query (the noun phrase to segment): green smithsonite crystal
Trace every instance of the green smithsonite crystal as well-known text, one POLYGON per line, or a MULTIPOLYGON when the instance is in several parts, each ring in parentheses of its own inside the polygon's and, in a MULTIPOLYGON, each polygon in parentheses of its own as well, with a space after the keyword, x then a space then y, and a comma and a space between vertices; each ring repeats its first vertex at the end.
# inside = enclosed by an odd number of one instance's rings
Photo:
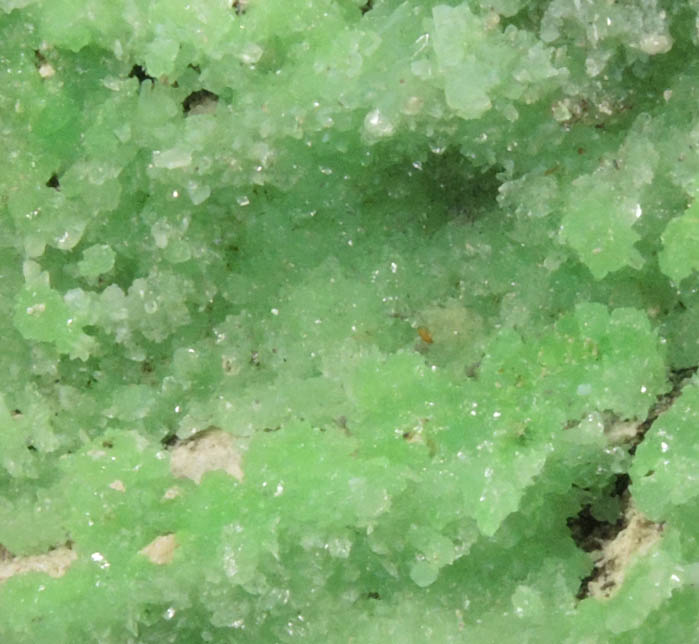
POLYGON ((0 127, 5 158, 0 174, 0 338, 0 642, 11 644, 214 642, 647 644, 699 641, 699 201, 699 41, 697 0, 405 0, 0 0, 0 127))

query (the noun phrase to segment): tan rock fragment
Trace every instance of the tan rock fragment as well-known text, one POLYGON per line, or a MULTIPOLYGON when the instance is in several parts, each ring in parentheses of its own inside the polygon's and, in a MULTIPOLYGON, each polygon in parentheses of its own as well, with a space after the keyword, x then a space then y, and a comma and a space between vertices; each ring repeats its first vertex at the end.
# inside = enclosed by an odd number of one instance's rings
POLYGON ((165 501, 174 499, 181 495, 181 490, 178 486, 174 486, 167 489, 161 499, 165 501))
POLYGON ((117 491, 122 492, 122 493, 126 491, 126 489, 122 481, 118 479, 117 479, 110 483, 109 486, 110 488, 117 491))
POLYGON ((636 420, 617 420, 605 427, 605 434, 610 444, 615 445, 620 445, 631 442, 637 437, 641 423, 636 420))
POLYGON ((608 598, 616 592, 623 582, 627 570, 637 556, 643 556, 660 540, 662 532, 662 524, 652 522, 631 505, 626 514, 627 526, 617 534, 615 538, 606 542, 603 547, 600 558, 596 561, 595 566, 599 571, 595 579, 588 583, 588 596, 599 598, 608 598))
POLYGON ((173 476, 183 478, 189 478, 199 484, 204 473, 214 470, 222 470, 240 481, 244 478, 241 466, 242 460, 240 451, 234 443, 234 438, 228 433, 216 428, 211 428, 198 433, 189 439, 172 448, 170 467, 173 476))
POLYGON ((20 557, 13 557, 3 547, 0 559, 0 584, 15 575, 30 572, 41 572, 55 578, 63 576, 71 564, 78 556, 68 545, 57 548, 45 554, 20 557))
POLYGON ((174 534, 157 536, 153 541, 139 551, 139 553, 147 557, 153 564, 164 565, 171 563, 174 557, 174 553, 178 545, 174 534))

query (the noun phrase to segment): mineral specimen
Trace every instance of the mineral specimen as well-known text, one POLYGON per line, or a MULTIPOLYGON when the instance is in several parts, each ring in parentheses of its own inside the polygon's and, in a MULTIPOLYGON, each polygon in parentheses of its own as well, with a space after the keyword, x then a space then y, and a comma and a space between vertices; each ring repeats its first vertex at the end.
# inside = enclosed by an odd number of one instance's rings
POLYGON ((372 0, 0 0, 0 123, 5 159, 0 176, 0 287, 3 384, 0 393, 0 641, 10 644, 212 642, 649 643, 698 641, 699 565, 699 379, 699 129, 697 0, 372 0))

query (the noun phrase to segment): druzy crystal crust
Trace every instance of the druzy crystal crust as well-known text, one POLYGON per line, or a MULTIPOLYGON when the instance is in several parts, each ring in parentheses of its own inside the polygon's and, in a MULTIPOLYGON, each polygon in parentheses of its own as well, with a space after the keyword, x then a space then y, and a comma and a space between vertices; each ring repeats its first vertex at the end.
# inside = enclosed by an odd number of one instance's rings
POLYGON ((440 0, 157 0, 0 0, 0 122, 5 160, 0 175, 0 300, 3 304, 0 403, 0 640, 9 644, 213 642, 691 642, 697 639, 699 350, 699 144, 696 1, 440 0))

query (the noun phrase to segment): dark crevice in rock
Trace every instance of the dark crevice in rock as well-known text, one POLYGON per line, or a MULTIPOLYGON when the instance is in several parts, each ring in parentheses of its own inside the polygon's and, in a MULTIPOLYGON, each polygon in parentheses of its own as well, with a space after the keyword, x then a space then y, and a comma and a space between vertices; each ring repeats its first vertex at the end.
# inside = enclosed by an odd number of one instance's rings
POLYGON ((214 112, 218 100, 218 95, 206 89, 200 89, 189 94, 184 100, 182 104, 184 115, 190 115, 214 112))
POLYGON ((179 443, 179 439, 175 433, 169 433, 160 440, 162 446, 167 448, 172 447, 179 443))
POLYGON ((136 64, 132 68, 128 75, 129 79, 133 77, 137 78, 140 84, 147 80, 154 82, 155 78, 149 75, 145 69, 141 65, 136 64))
POLYGON ((677 398, 682 394, 682 390, 687 382, 697 371, 698 367, 694 366, 692 367, 672 370, 669 377, 672 387, 671 391, 658 397, 658 399, 651 409, 646 419, 639 425, 635 436, 629 449, 629 453, 633 455, 647 433, 659 416, 669 409, 674 403, 677 398))
POLYGON ((593 571, 582 580, 576 598, 580 600, 590 597, 605 599, 611 597, 622 585, 627 571, 636 557, 645 555, 657 542, 662 536, 664 524, 651 521, 638 511, 629 497, 619 529, 612 533, 610 537, 601 541, 601 547, 592 551, 595 557, 593 571))
POLYGON ((46 187, 52 188, 58 190, 60 190, 60 185, 58 177, 56 173, 53 173, 49 179, 46 183, 46 187))
MULTIPOLYGON (((589 597, 610 597, 623 582, 625 570, 634 554, 646 552, 660 537, 664 525, 648 520, 635 508, 628 488, 631 482, 628 474, 620 473, 615 476, 606 492, 609 497, 618 497, 619 509, 616 517, 610 520, 596 518, 592 503, 585 503, 577 515, 567 519, 567 525, 576 544, 581 550, 595 555, 594 565, 590 574, 583 578, 576 597, 582 599, 589 597)), ((628 450, 632 456, 656 420, 674 404, 690 378, 697 374, 697 366, 670 371, 669 379, 673 388, 667 393, 659 396, 645 420, 636 426, 636 432, 632 435, 628 450)))
POLYGON ((631 482, 630 476, 626 473, 620 473, 615 475, 613 484, 611 494, 610 496, 614 497, 625 498, 624 496, 627 492, 629 486, 631 482))
POLYGON ((604 558, 604 550, 617 539, 620 533, 628 527, 629 509, 631 505, 631 499, 628 489, 630 482, 630 477, 625 473, 619 473, 614 476, 606 490, 607 495, 612 498, 617 498, 619 503, 619 511, 612 520, 606 520, 596 517, 591 503, 585 503, 577 515, 567 519, 567 525, 576 544, 584 552, 596 554, 594 566, 590 574, 583 578, 576 595, 576 599, 583 599, 591 595, 591 589, 607 572, 604 566, 599 564, 604 558))
POLYGON ((618 497, 621 501, 620 510, 615 520, 611 521, 598 519, 594 516, 592 504, 585 502, 577 516, 567 518, 567 524, 573 539, 578 547, 586 552, 593 552, 601 549, 604 543, 614 538, 625 526, 625 512, 629 502, 628 487, 630 483, 630 477, 625 473, 616 474, 607 489, 610 497, 618 497))
POLYGON ((581 600, 587 598, 590 594, 590 584, 598 578, 600 571, 601 570, 597 568, 593 568, 593 572, 581 580, 581 584, 577 593, 576 594, 576 599, 581 600))
POLYGON ((55 71, 53 67, 47 59, 42 51, 36 49, 34 50, 35 58, 35 67, 39 72, 43 79, 54 75, 55 71))

